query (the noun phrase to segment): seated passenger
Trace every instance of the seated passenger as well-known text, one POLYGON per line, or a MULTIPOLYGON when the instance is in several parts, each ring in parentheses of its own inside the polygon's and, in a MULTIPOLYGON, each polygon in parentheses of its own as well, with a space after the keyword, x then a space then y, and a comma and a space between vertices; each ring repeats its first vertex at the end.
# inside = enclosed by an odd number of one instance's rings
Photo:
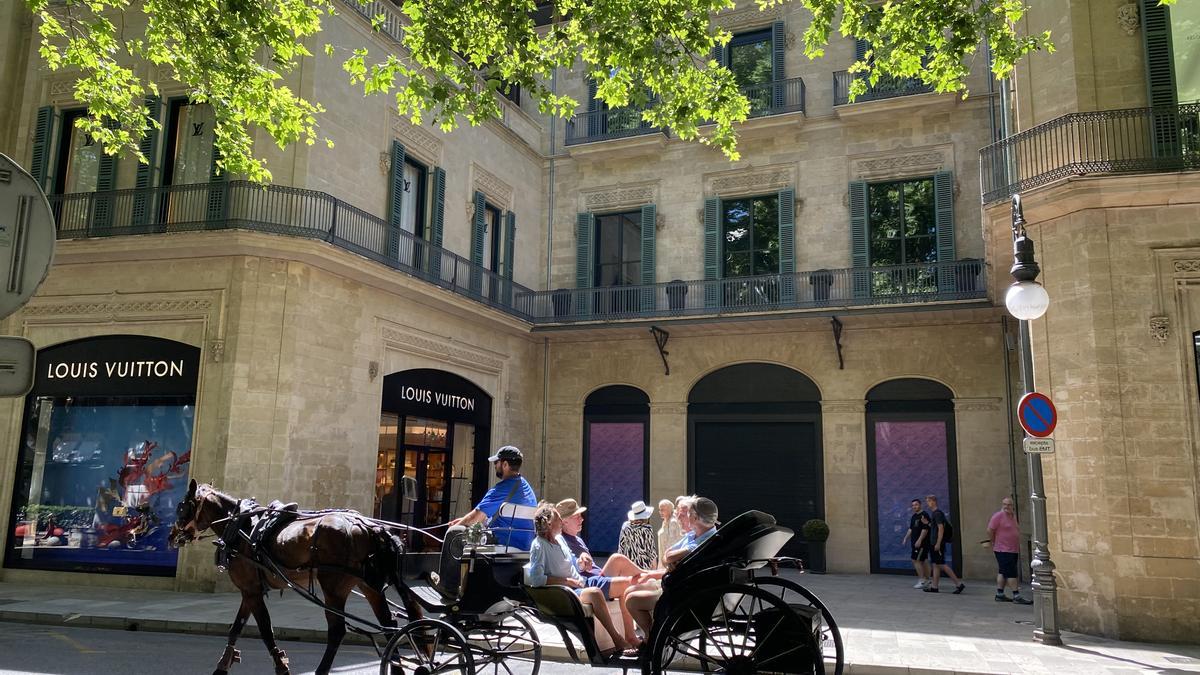
POLYGON ((559 585, 571 588, 580 598, 581 602, 591 607, 593 616, 597 619, 608 633, 617 650, 629 649, 630 644, 616 628, 609 614, 606 599, 612 590, 613 580, 605 576, 582 577, 578 572, 576 559, 561 537, 563 522, 556 509, 548 504, 538 508, 534 518, 536 536, 530 550, 530 559, 524 568, 525 584, 532 587, 559 585))
POLYGON ((487 459, 493 463, 496 477, 502 479, 488 491, 476 507, 462 517, 451 521, 449 525, 469 526, 488 519, 488 527, 496 531, 496 544, 528 551, 534 538, 533 522, 527 518, 518 518, 500 513, 501 505, 506 503, 534 507, 538 502, 531 486, 520 473, 524 457, 516 446, 504 446, 487 459))
POLYGON ((639 568, 652 571, 658 567, 659 557, 657 541, 654 531, 649 524, 649 520, 654 510, 642 501, 632 504, 631 509, 627 514, 627 526, 622 529, 619 537, 618 552, 628 558, 639 568))
POLYGON ((683 536, 681 525, 675 514, 675 505, 670 499, 664 499, 659 502, 658 508, 662 521, 662 525, 658 531, 657 536, 659 559, 657 567, 662 567, 662 559, 668 551, 671 545, 683 536))
POLYGON ((575 499, 565 499, 557 503, 556 508, 563 522, 562 538, 579 561, 579 572, 583 577, 600 576, 613 576, 636 577, 645 573, 649 570, 637 566, 626 556, 618 553, 610 556, 602 568, 596 565, 588 547, 580 536, 587 507, 579 505, 575 499))
MULTIPOLYGON (((709 538, 716 532, 718 513, 717 506, 712 500, 702 497, 689 497, 676 507, 679 513, 686 509, 691 530, 663 556, 668 571, 672 569, 692 551, 709 538)), ((626 608, 644 635, 649 637, 653 622, 653 610, 662 592, 661 585, 658 579, 663 576, 663 572, 654 572, 647 576, 656 578, 629 587, 625 595, 626 608)), ((637 656, 639 653, 637 649, 626 650, 626 656, 637 656)))

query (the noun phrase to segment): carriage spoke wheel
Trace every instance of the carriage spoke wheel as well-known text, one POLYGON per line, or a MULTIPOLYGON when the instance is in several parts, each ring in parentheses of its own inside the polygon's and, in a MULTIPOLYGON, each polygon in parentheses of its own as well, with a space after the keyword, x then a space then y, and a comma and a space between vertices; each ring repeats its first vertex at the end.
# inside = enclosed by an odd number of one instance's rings
POLYGON ((422 619, 407 624, 392 636, 384 649, 380 669, 381 675, 433 675, 443 673, 453 673, 465 675, 474 675, 475 671, 472 655, 464 636, 457 628, 446 622, 434 619, 422 619))
POLYGON ((845 663, 845 657, 842 639, 837 624, 828 608, 814 593, 795 582, 781 577, 760 577, 753 580, 755 585, 776 594, 789 606, 810 606, 820 611, 822 619, 821 628, 821 645, 827 673, 831 675, 842 675, 845 663))
POLYGON ((476 672, 482 674, 505 675, 535 675, 539 672, 542 649, 541 643, 533 624, 520 612, 514 612, 495 622, 478 622, 471 624, 464 634, 472 651, 476 672))
POLYGON ((774 591, 747 584, 724 586, 691 594, 672 610, 666 620, 656 631, 648 671, 657 674, 698 665, 704 672, 749 675, 756 673, 817 673, 823 670, 818 664, 820 660, 814 641, 806 641, 802 638, 813 631, 811 620, 789 607, 774 591))

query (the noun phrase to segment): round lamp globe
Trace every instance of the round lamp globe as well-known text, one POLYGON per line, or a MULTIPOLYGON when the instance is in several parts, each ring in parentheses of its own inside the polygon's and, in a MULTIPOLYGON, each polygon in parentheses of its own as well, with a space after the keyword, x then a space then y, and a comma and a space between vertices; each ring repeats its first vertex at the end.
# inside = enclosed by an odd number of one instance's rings
POLYGON ((1030 281, 1016 282, 1008 288, 1005 298, 1005 304, 1009 312, 1018 320, 1029 321, 1039 318, 1047 311, 1049 304, 1049 295, 1043 286, 1035 282, 1030 281))

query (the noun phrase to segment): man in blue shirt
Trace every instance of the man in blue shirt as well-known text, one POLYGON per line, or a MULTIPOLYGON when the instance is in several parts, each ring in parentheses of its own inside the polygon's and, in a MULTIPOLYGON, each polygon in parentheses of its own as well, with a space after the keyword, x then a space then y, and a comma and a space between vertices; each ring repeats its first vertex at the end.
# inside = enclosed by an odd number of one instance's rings
POLYGON ((489 521, 487 526, 495 532, 497 539, 496 544, 529 551, 534 535, 533 521, 527 518, 515 518, 510 515, 497 515, 501 505, 506 503, 533 507, 537 507, 537 499, 531 486, 520 473, 523 462, 523 453, 514 446, 504 446, 487 459, 493 463, 496 477, 502 479, 487 492, 478 505, 463 517, 450 522, 451 526, 457 525, 470 526, 475 523, 489 521))

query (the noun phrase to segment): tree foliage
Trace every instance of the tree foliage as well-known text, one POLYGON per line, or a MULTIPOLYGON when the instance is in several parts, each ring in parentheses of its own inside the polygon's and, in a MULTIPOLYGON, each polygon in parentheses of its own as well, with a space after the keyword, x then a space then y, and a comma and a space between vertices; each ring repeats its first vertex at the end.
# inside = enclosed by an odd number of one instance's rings
MULTIPOLYGON (((144 99, 158 92, 143 63, 171 73, 194 101, 212 104, 216 119, 216 145, 223 170, 265 182, 271 174, 253 146, 259 130, 281 145, 322 141, 317 124, 323 109, 285 84, 304 58, 335 58, 367 94, 392 95, 402 116, 450 130, 464 120, 475 125, 501 114, 497 90, 516 84, 546 113, 566 118, 581 102, 556 92, 553 74, 558 68, 582 71, 597 82, 597 96, 611 106, 645 107, 644 118, 687 139, 698 138, 736 159, 736 126, 750 110, 731 73, 710 58, 713 47, 729 41, 729 32, 715 28, 709 17, 734 8, 734 0, 557 0, 553 25, 534 26, 535 0, 407 0, 398 8, 382 0, 219 0, 24 0, 40 21, 40 53, 50 69, 79 72, 74 95, 90 112, 77 123, 109 152, 127 151, 140 157, 137 140, 155 123, 144 115, 144 99), (372 25, 396 33, 403 48, 373 52, 364 45, 327 45, 317 50, 321 22, 337 12, 383 11, 403 13, 399 23, 377 14, 372 25), (697 132, 702 124, 714 125, 703 137, 697 132)), ((820 58, 834 31, 868 41, 872 50, 851 69, 860 74, 851 91, 854 96, 882 76, 917 77, 942 92, 966 92, 964 80, 985 39, 991 50, 993 71, 1002 78, 1026 53, 1050 47, 1049 32, 1023 36, 1017 28, 1026 8, 1022 0, 790 0, 801 4, 813 17, 803 35, 805 53, 820 58)), ((763 9, 789 0, 756 0, 763 9)))

